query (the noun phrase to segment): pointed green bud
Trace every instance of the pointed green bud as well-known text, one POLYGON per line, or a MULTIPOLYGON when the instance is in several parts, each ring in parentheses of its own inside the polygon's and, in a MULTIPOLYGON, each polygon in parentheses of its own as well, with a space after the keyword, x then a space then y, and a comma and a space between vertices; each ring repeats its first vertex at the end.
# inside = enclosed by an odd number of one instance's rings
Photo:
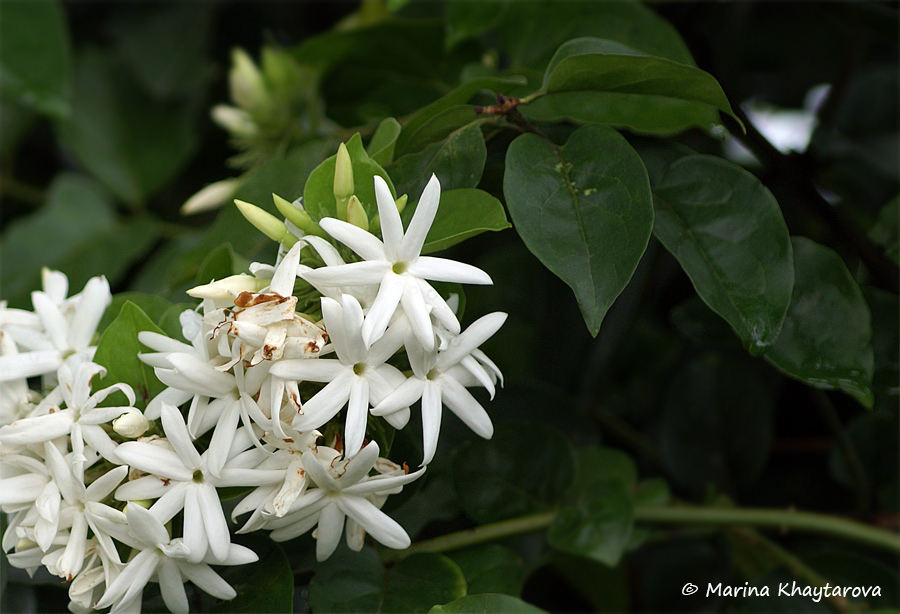
POLYGON ((284 222, 262 209, 249 203, 236 199, 234 201, 243 216, 253 225, 264 234, 274 241, 280 242, 289 247, 296 243, 296 238, 288 231, 284 222))
POLYGON ((395 204, 398 211, 401 215, 406 206, 408 199, 408 194, 404 194, 395 200, 395 204))
POLYGON ((305 233, 327 238, 327 235, 311 217, 300 205, 296 205, 273 193, 273 200, 276 207, 281 214, 289 221, 305 233))
POLYGON ((351 196, 347 205, 347 221, 352 224, 364 230, 369 231, 369 224, 368 217, 359 199, 355 195, 351 196))
POLYGON ((243 49, 235 48, 232 53, 232 68, 229 74, 229 81, 232 100, 239 106, 248 110, 252 110, 269 103, 269 96, 263 76, 249 55, 243 49))
POLYGON ((227 105, 220 104, 213 107, 211 111, 211 116, 214 122, 236 137, 252 137, 258 134, 259 130, 256 124, 250 114, 243 110, 227 105))
POLYGON ((354 192, 354 185, 352 163, 345 144, 341 142, 336 156, 333 189, 337 207, 337 217, 343 221, 347 221, 347 205, 354 192))

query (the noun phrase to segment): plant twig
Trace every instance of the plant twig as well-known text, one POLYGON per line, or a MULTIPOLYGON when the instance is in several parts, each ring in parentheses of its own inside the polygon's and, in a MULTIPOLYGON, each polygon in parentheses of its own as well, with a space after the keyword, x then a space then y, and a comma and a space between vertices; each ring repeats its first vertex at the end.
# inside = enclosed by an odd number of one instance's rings
MULTIPOLYGON (((656 524, 735 527, 750 526, 811 532, 847 539, 900 554, 900 535, 847 519, 810 512, 802 512, 789 509, 717 508, 685 506, 639 507, 634 510, 635 521, 656 524)), ((554 511, 492 523, 419 542, 402 551, 381 551, 381 558, 385 561, 396 561, 415 553, 428 552, 445 552, 483 543, 514 535, 546 529, 554 521, 558 512, 554 511)))

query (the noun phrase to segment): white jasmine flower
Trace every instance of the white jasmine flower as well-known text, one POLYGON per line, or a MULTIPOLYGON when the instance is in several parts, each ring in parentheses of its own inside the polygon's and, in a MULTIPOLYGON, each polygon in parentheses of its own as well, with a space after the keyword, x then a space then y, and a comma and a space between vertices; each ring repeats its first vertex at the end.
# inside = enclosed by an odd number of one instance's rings
MULTIPOLYGON (((102 316, 111 299, 109 285, 104 277, 94 277, 88 281, 81 293, 68 299, 65 298, 68 282, 63 274, 44 270, 44 290, 32 292, 32 303, 41 328, 36 328, 33 322, 24 322, 20 316, 8 323, 0 322, 5 331, 14 339, 19 347, 28 350, 15 355, 0 355, 0 381, 6 381, 54 373, 65 360, 73 356, 88 360, 92 359, 95 347, 91 346, 91 341, 102 316)), ((10 318, 10 314, 6 314, 4 320, 10 318)))
POLYGON ((442 404, 446 406, 477 434, 485 438, 491 438, 493 427, 489 416, 480 404, 465 388, 466 380, 473 376, 489 390, 493 397, 494 385, 492 376, 500 375, 495 365, 480 353, 491 371, 486 370, 473 352, 499 329, 508 315, 499 311, 482 317, 457 337, 450 341, 446 349, 438 352, 425 352, 417 349, 414 344, 408 345, 407 350, 413 375, 371 410, 373 414, 387 416, 394 411, 400 411, 421 398, 424 451, 423 465, 430 463, 436 450, 442 414, 442 404))
POLYGON ((91 382, 97 374, 102 378, 106 372, 104 368, 92 362, 82 362, 73 371, 68 364, 61 364, 58 372, 59 384, 58 393, 65 405, 64 409, 50 408, 51 413, 21 419, 0 428, 0 444, 24 445, 45 442, 70 434, 75 467, 79 477, 83 475, 85 441, 96 451, 112 462, 118 462, 115 452, 116 445, 100 425, 109 422, 126 412, 139 412, 133 406, 135 399, 133 390, 126 384, 117 383, 91 394, 91 382), (128 406, 98 407, 96 406, 117 390, 127 397, 128 406))
POLYGON ((493 283, 486 273, 468 264, 420 255, 427 234, 434 219, 440 199, 440 184, 433 174, 424 190, 406 233, 387 184, 378 176, 374 177, 376 197, 382 231, 383 242, 371 234, 349 223, 330 218, 321 219, 320 227, 356 252, 365 261, 336 266, 329 266, 304 272, 303 278, 317 286, 356 286, 379 285, 378 293, 366 317, 362 332, 366 347, 379 339, 386 329, 399 304, 409 320, 416 337, 426 350, 431 351, 435 343, 430 314, 454 333, 461 329, 454 313, 440 296, 425 280, 480 284, 493 283))
MULTIPOLYGON (((345 519, 351 520, 378 541, 388 547, 402 549, 410 546, 410 539, 403 528, 371 502, 368 497, 394 494, 423 474, 424 468, 412 474, 367 476, 378 461, 379 448, 374 440, 355 455, 346 460, 338 462, 324 462, 309 450, 303 454, 303 466, 318 488, 308 490, 297 499, 286 516, 270 520, 266 525, 274 529, 270 536, 277 541, 284 541, 298 536, 316 526, 316 554, 319 561, 327 559, 334 551, 344 530, 345 519)), ((362 542, 355 531, 347 536, 349 546, 357 550, 362 548, 362 542)))
MULTIPOLYGON (((124 569, 109 583, 103 595, 94 606, 98 611, 112 606, 112 612, 130 612, 139 609, 142 592, 147 583, 154 579, 159 583, 162 596, 167 608, 174 613, 190 612, 184 585, 188 579, 206 593, 220 599, 230 600, 236 596, 234 589, 212 569, 202 557, 192 562, 193 557, 185 559, 192 553, 181 539, 171 539, 162 521, 149 511, 134 503, 129 503, 125 509, 130 535, 123 537, 123 541, 137 552, 124 569)), ((226 543, 224 555, 214 562, 220 565, 241 565, 259 560, 256 554, 242 546, 226 543)))
MULTIPOLYGON (((324 426, 349 400, 344 435, 347 455, 353 455, 361 448, 365 436, 369 406, 378 403, 403 381, 403 375, 394 367, 384 362, 402 346, 402 336, 391 332, 367 349, 361 330, 364 325, 362 308, 353 296, 343 295, 343 305, 327 297, 320 299, 326 329, 338 359, 284 360, 272 366, 271 374, 286 379, 321 382, 327 382, 326 386, 304 404, 302 412, 294 418, 293 427, 299 431, 306 432, 324 426)), ((401 414, 398 428, 403 427, 409 412, 401 414)))
MULTIPOLYGON (((192 443, 181 413, 173 406, 164 403, 161 413, 162 422, 171 450, 141 441, 121 443, 117 451, 121 460, 134 468, 154 475, 124 483, 116 492, 115 497, 120 500, 158 499, 150 509, 161 522, 167 522, 184 509, 183 533, 185 546, 191 551, 187 556, 190 562, 198 563, 210 550, 215 560, 223 560, 229 555, 230 535, 216 487, 235 486, 254 486, 271 482, 274 476, 281 477, 281 472, 269 472, 224 466, 217 476, 208 469, 209 457, 217 451, 213 448, 221 442, 211 441, 210 448, 201 455, 192 443)), ((226 459, 236 454, 233 448, 219 454, 226 459)), ((249 445, 245 437, 243 442, 236 443, 238 447, 249 445)))

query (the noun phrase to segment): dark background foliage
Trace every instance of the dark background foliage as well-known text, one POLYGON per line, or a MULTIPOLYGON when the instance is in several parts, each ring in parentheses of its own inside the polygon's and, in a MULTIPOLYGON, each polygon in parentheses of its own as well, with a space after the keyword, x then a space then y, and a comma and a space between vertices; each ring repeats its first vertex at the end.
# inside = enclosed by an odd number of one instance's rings
MULTIPOLYGON (((528 251, 514 230, 483 234, 449 250, 451 257, 478 265, 492 275, 495 287, 467 290, 466 321, 496 309, 510 313, 509 322, 484 348, 505 373, 506 385, 488 407, 498 431, 494 441, 475 441, 456 419, 447 420, 429 477, 387 505, 416 541, 508 517, 551 509, 563 495, 576 465, 573 448, 599 444, 628 454, 642 479, 662 478, 676 498, 697 503, 800 509, 838 514, 896 531, 898 522, 897 216, 898 168, 898 16, 895 3, 658 2, 649 6, 674 26, 700 68, 714 75, 748 128, 745 136, 730 118, 724 122, 753 153, 739 159, 774 194, 791 234, 807 237, 836 251, 861 287, 871 312, 875 359, 874 406, 868 411, 849 395, 807 387, 745 351, 729 327, 701 302, 675 258, 653 237, 630 283, 608 312, 596 338, 589 334, 571 290, 528 251), (738 106, 801 108, 811 88, 831 85, 804 153, 778 151, 738 106)), ((2 296, 14 306, 26 306, 44 265, 68 272, 74 290, 95 274, 107 274, 115 292, 155 292, 176 303, 188 301, 182 291, 218 265, 206 256, 223 241, 233 246, 227 265, 271 257, 271 246, 231 209, 184 218, 178 209, 197 189, 241 170, 224 163, 237 152, 210 118, 210 107, 229 100, 228 73, 234 46, 256 57, 264 44, 323 59, 342 44, 337 38, 313 39, 347 19, 363 19, 351 2, 64 3, 62 13, 68 36, 68 79, 63 97, 69 113, 43 111, 5 87, 0 112, 0 187, 3 197, 2 296)), ((251 166, 243 194, 300 196, 307 172, 359 129, 368 138, 379 118, 404 116, 457 87, 463 67, 482 62, 539 74, 559 43, 576 36, 585 3, 561 2, 543 14, 530 2, 511 2, 464 21, 451 3, 414 2, 399 9, 398 16, 442 20, 404 30, 338 60, 315 94, 334 130, 325 138, 303 137, 251 166), (371 56, 398 53, 396 72, 371 56), (460 39, 446 52, 443 34, 460 39), (400 51, 402 42, 422 58, 400 51)), ((673 529, 657 532, 614 567, 548 547, 545 535, 529 534, 449 555, 470 582, 485 581, 485 592, 506 592, 551 611, 819 611, 825 604, 680 596, 684 582, 773 585, 786 573, 763 561, 740 533, 673 529)), ((896 558, 868 547, 808 534, 792 533, 772 538, 838 584, 879 585, 887 596, 879 605, 897 607, 896 558)), ((322 587, 343 561, 313 569, 307 541, 285 549, 295 575, 295 610, 351 607, 322 587)), ((503 199, 504 154, 515 133, 502 132, 490 139, 479 187, 503 199)), ((642 155, 665 141, 722 156, 726 142, 695 129, 668 140, 623 132, 642 155)), ((13 608, 62 611, 65 592, 34 582, 18 586, 13 608)), ((420 458, 414 423, 394 441, 392 458, 420 458)), ((380 563, 368 549, 362 559, 344 562, 360 579, 380 563)), ((577 465, 610 472, 620 461, 606 457, 577 465)), ((572 125, 544 126, 549 137, 564 143, 572 125)), ((404 582, 403 570, 394 569, 387 582, 404 582)), ((839 329, 848 323, 826 319, 821 326, 839 329)))

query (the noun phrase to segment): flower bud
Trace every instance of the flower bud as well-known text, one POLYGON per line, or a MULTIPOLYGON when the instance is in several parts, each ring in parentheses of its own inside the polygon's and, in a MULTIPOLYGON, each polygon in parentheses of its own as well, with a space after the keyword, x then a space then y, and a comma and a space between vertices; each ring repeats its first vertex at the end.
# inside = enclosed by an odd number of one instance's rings
POLYGON ((402 214, 406 206, 408 199, 408 194, 404 194, 395 200, 395 204, 398 212, 402 214))
POLYGON ((359 199, 354 195, 352 195, 347 205, 347 221, 352 224, 364 230, 369 231, 369 224, 368 217, 359 199))
POLYGON ((250 111, 269 104, 269 97, 263 77, 254 62, 246 52, 239 48, 235 48, 232 53, 233 66, 229 74, 229 80, 232 100, 239 106, 250 111))
POLYGON ((150 423, 141 411, 130 411, 123 414, 112 422, 113 431, 126 438, 135 439, 140 436, 149 429, 150 423))
POLYGON ((273 200, 275 205, 278 210, 287 220, 305 233, 327 238, 326 234, 303 208, 299 201, 292 203, 281 197, 273 193, 273 200))
POLYGON ((262 209, 249 203, 236 199, 235 203, 244 217, 259 230, 274 241, 280 242, 289 247, 296 243, 297 238, 292 235, 287 229, 284 222, 262 209))
POLYGON ((180 212, 184 215, 190 215, 218 208, 225 204, 231 197, 236 189, 242 184, 241 180, 236 178, 218 181, 207 185, 192 196, 182 205, 180 212))
POLYGON ((270 280, 258 278, 254 276, 245 274, 235 275, 203 285, 197 286, 186 291, 188 295, 196 298, 211 299, 215 301, 232 300, 242 292, 256 293, 269 284, 270 280))
POLYGON ((347 214, 346 209, 350 198, 354 192, 354 185, 352 163, 345 144, 341 143, 337 152, 335 162, 335 171, 333 187, 333 191, 337 206, 337 217, 343 221, 347 221, 347 214))
POLYGON ((227 105, 220 104, 213 107, 211 114, 213 121, 233 135, 239 137, 250 137, 255 136, 258 132, 258 128, 252 118, 246 111, 227 105))

